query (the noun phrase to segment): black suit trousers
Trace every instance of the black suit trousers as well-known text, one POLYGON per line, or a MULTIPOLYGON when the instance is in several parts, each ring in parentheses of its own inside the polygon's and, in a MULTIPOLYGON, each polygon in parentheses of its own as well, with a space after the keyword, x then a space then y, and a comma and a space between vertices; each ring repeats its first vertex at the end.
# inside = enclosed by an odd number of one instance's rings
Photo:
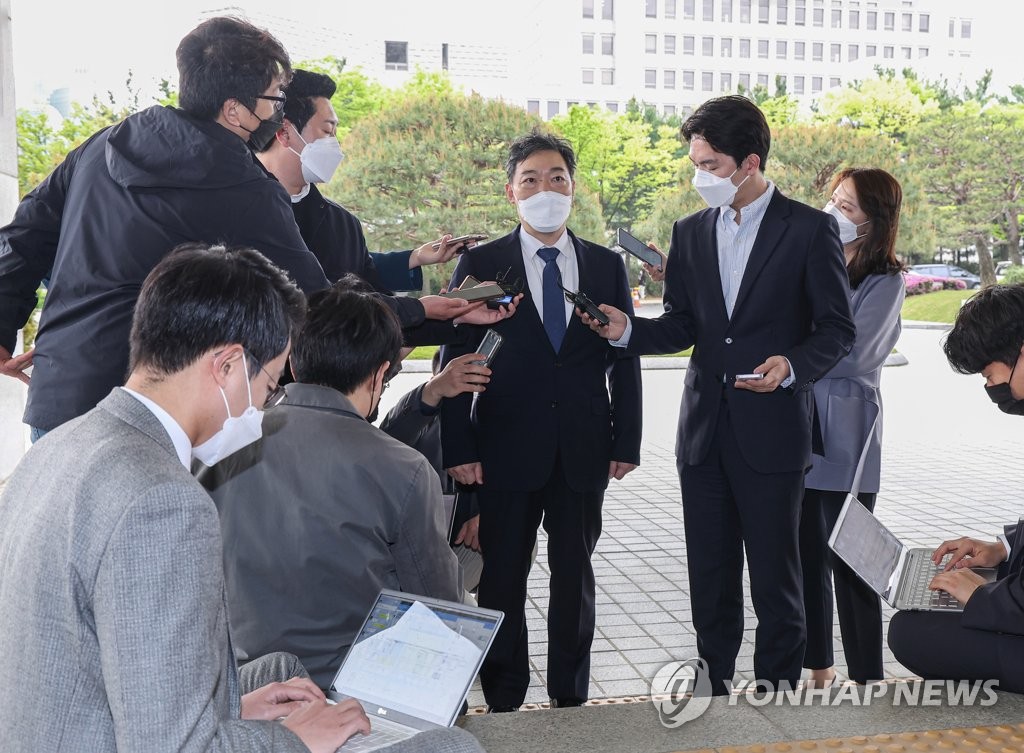
POLYGON ((480 515, 479 535, 484 564, 478 592, 479 606, 504 611, 505 617, 479 674, 487 703, 492 706, 519 706, 524 700, 530 681, 527 625, 525 615, 527 583, 538 527, 542 523, 548 535, 548 563, 550 570, 550 592, 548 610, 548 646, 547 685, 550 698, 587 700, 589 693, 590 653, 595 628, 595 583, 591 558, 600 534, 604 491, 578 492, 568 488, 561 463, 557 461, 545 486, 533 492, 490 490, 485 483, 478 491, 480 515))
MULTIPOLYGON (((737 444, 727 402, 723 400, 710 450, 702 463, 693 466, 679 462, 693 621, 699 654, 707 663, 714 694, 729 693, 744 630, 743 583, 744 550, 748 559, 751 598, 758 622, 755 635, 754 677, 779 687, 787 683, 794 687, 800 677, 806 639, 798 542, 798 532, 804 472, 758 473, 746 463, 737 444)), ((771 427, 765 427, 764 441, 772 442, 771 427)))
MULTIPOLYGON (((861 684, 884 678, 882 652, 882 612, 880 597, 828 548, 828 539, 846 499, 847 492, 806 489, 804 496, 800 530, 800 555, 803 574, 804 599, 807 627, 807 646, 803 664, 810 669, 824 669, 834 665, 833 634, 833 578, 844 652, 850 678, 861 684)), ((873 511, 876 497, 875 493, 860 493, 857 498, 869 510, 873 511)))

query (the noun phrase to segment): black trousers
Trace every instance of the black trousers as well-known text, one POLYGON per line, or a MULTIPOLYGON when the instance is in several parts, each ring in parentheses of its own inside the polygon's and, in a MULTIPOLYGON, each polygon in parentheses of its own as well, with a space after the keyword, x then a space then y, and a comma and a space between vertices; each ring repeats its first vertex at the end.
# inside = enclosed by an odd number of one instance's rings
MULTIPOLYGON (((833 636, 833 579, 843 646, 850 678, 861 684, 884 678, 882 655, 882 612, 880 597, 830 550, 827 542, 847 496, 846 492, 807 489, 804 494, 800 530, 800 555, 803 574, 803 590, 807 627, 807 645, 803 665, 810 669, 824 669, 834 665, 833 636)), ((857 498, 869 511, 874 509, 876 493, 860 493, 857 498)))
POLYGON ((557 462, 545 486, 531 493, 488 490, 486 484, 477 491, 480 511, 480 540, 484 564, 478 591, 479 606, 504 611, 505 617, 479 674, 486 702, 493 706, 519 706, 524 700, 530 677, 525 603, 531 559, 541 521, 548 536, 548 564, 551 572, 548 611, 548 648, 547 685, 550 698, 587 700, 589 696, 590 653, 595 629, 595 583, 591 557, 601 533, 601 514, 604 492, 578 492, 568 488, 561 463, 557 462))
MULTIPOLYGON (((745 462, 734 436, 727 406, 723 401, 714 444, 701 465, 679 464, 693 621, 700 656, 707 662, 714 694, 729 693, 744 629, 743 586, 744 551, 748 560, 751 598, 758 621, 755 636, 754 669, 756 680, 795 687, 800 678, 805 646, 805 634, 798 534, 804 472, 758 473, 745 462)), ((769 426, 765 438, 771 442, 769 426)))
POLYGON ((1007 656, 1024 656, 1024 637, 967 628, 961 625, 961 614, 917 611, 899 611, 891 618, 888 634, 889 645, 896 659, 911 671, 925 679, 965 680, 974 681, 998 680, 1000 689, 1024 694, 1024 677, 1017 666, 1011 666, 1003 659, 1007 656))

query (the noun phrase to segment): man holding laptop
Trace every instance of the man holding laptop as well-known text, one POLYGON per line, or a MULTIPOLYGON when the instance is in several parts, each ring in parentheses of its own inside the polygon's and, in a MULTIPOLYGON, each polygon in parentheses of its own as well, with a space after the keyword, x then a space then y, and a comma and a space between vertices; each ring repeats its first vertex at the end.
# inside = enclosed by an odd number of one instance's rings
MULTIPOLYGON (((1000 689, 1024 693, 1024 520, 1007 527, 999 541, 985 542, 965 537, 943 542, 931 556, 936 565, 949 554, 944 570, 933 578, 930 588, 948 592, 964 605, 962 612, 900 611, 891 619, 888 636, 889 644, 897 660, 922 677, 958 680, 998 680, 1000 689), (998 567, 998 579, 991 583, 970 568, 998 567)), ((1018 370, 1024 353, 1024 285, 998 285, 983 289, 963 305, 943 347, 952 368, 961 373, 983 375, 987 394, 1005 414, 1024 415, 1024 367, 1018 370)))

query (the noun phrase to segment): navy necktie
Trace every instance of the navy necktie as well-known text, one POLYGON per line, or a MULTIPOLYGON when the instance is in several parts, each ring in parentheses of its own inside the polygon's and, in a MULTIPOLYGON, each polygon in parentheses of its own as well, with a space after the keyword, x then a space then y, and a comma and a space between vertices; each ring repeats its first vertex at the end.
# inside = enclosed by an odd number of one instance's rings
POLYGON ((559 254, 558 248, 544 247, 536 252, 546 262, 543 271, 543 325, 556 354, 559 350, 566 330, 565 308, 563 301, 563 292, 561 288, 561 277, 556 260, 559 254))

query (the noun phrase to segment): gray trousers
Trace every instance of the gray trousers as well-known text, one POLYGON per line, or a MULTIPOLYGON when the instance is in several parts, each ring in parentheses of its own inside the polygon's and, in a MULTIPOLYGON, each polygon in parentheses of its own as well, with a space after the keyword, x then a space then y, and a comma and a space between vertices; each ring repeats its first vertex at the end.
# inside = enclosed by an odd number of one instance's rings
MULTIPOLYGON (((308 673, 296 656, 282 651, 262 656, 247 663, 239 669, 239 679, 240 693, 244 695, 272 682, 282 682, 295 677, 309 678, 308 673)), ((432 730, 421 733, 410 739, 382 749, 388 753, 484 753, 483 749, 471 734, 458 727, 432 730)))

